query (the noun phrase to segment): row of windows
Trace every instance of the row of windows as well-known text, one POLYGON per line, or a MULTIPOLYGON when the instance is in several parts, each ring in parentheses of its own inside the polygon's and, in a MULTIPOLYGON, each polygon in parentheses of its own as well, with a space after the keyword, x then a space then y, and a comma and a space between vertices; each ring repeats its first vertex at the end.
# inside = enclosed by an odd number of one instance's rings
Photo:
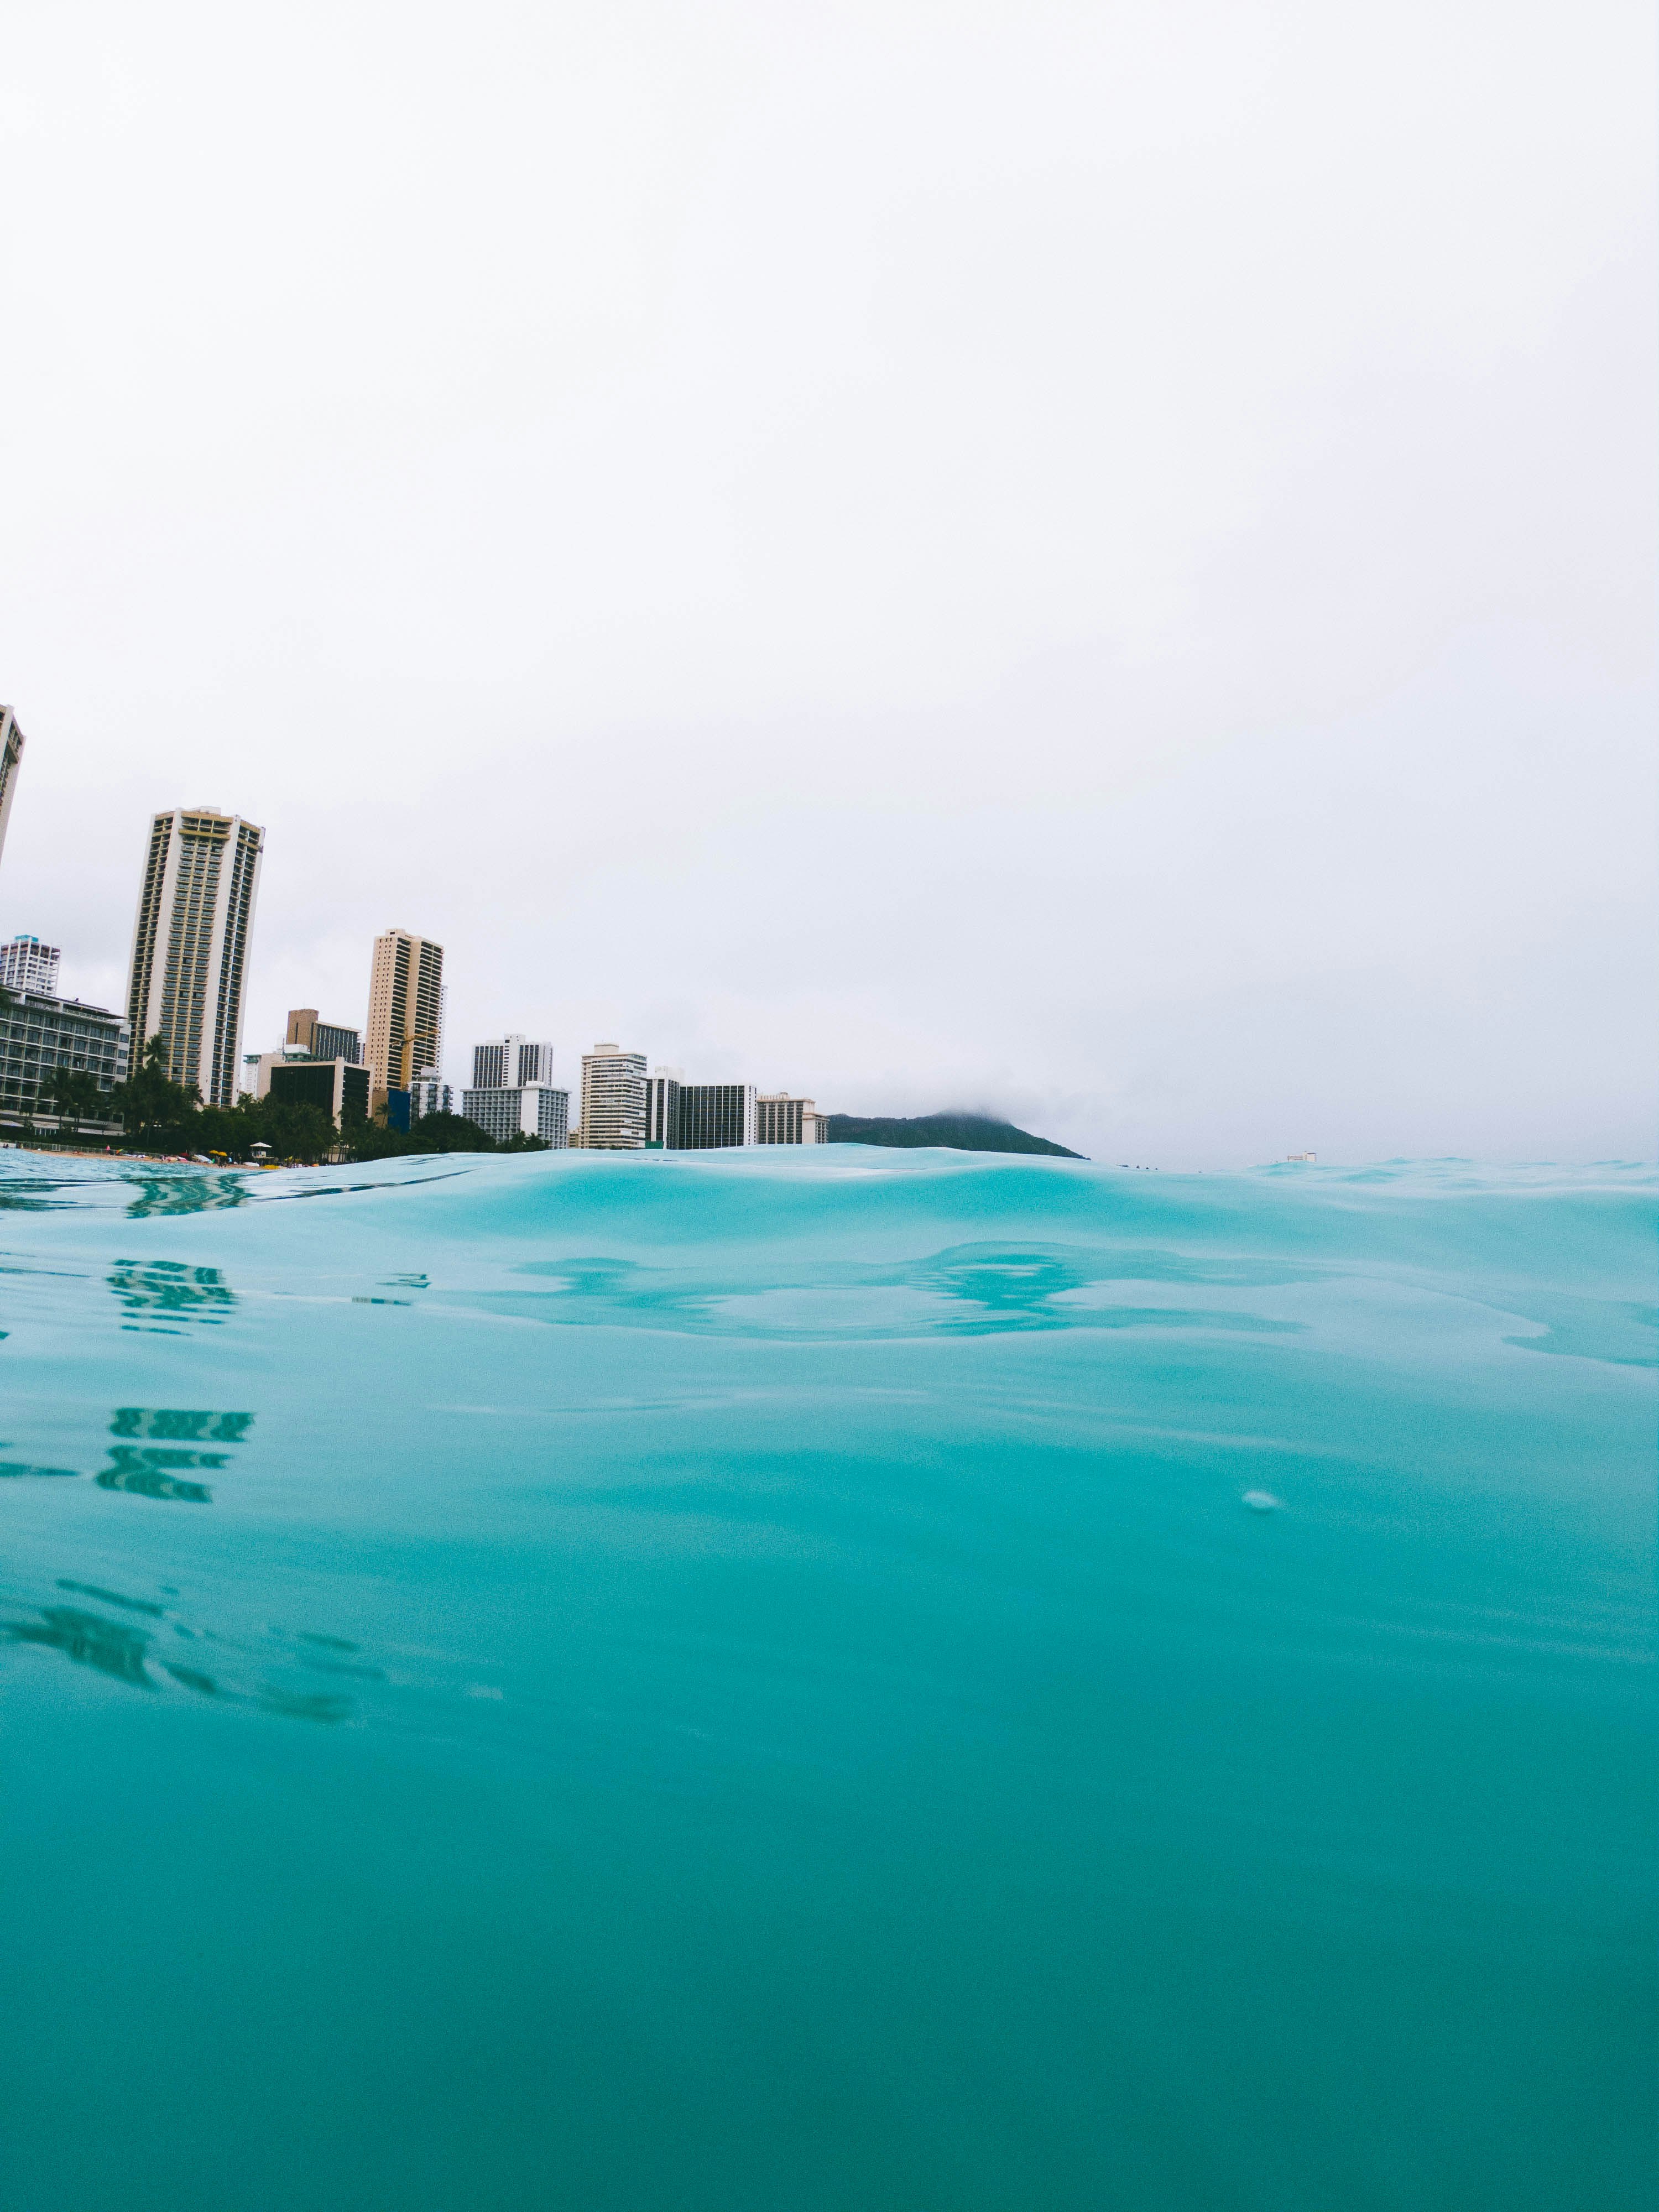
POLYGON ((3 1062, 4 1073, 14 1078, 33 1078, 63 1069, 84 1070, 102 1078, 113 1079, 125 1071, 119 1062, 109 1057, 88 1057, 77 1054, 46 1053, 39 1056, 24 1059, 11 1058, 3 1062))
MULTIPOLYGON (((40 1085, 7 1078, 0 1080, 0 1096, 8 1104, 27 1101, 38 1101, 40 1095, 40 1085)), ((100 1085, 100 1091, 107 1094, 113 1087, 108 1085, 100 1085)))
POLYGON ((76 1050, 101 1050, 112 1053, 116 1048, 115 1041, 100 1033, 82 1029, 10 1030, 0 1024, 0 1040, 9 1040, 11 1051, 34 1048, 43 1043, 61 1043, 66 1039, 72 1040, 76 1050))
POLYGON ((49 1021, 38 1024, 0 1024, 0 1040, 7 1042, 12 1054, 44 1046, 54 1048, 72 1048, 78 1052, 95 1051, 112 1055, 119 1049, 120 1038, 113 1030, 78 1024, 55 1024, 49 1021))

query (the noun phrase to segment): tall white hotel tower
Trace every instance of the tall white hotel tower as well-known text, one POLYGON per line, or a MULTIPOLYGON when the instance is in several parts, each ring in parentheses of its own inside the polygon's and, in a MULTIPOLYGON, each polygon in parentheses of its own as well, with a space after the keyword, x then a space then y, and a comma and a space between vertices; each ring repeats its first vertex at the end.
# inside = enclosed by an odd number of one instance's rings
POLYGON ((160 1034, 167 1046, 166 1071, 173 1080, 198 1087, 205 1104, 233 1106, 240 1061, 244 987, 264 839, 264 830, 237 817, 196 807, 173 810, 154 817, 135 927, 127 1006, 136 1066, 151 1037, 160 1034))

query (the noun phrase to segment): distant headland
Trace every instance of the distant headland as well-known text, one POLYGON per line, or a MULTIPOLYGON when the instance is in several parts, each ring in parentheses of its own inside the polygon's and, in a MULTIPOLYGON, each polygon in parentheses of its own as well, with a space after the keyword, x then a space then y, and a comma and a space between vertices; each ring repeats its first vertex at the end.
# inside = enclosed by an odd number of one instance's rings
POLYGON ((834 1113, 826 1116, 830 1143, 859 1143, 896 1147, 941 1147, 969 1151, 1040 1154, 1066 1158, 1085 1157, 996 1118, 962 1113, 941 1113, 915 1117, 861 1117, 834 1113))

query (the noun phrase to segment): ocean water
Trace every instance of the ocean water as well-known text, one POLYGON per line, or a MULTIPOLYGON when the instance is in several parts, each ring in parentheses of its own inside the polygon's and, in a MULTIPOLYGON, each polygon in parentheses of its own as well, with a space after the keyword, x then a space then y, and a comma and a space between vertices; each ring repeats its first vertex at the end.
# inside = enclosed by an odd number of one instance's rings
POLYGON ((0 1880, 4 1883, 0 2204, 52 2212, 1632 2212, 1655 2201, 1654 1175, 1640 1168, 1481 1171, 1461 1163, 1178 1177, 1035 1159, 832 1147, 716 1156, 459 1158, 257 1176, 0 1157, 0 1880))

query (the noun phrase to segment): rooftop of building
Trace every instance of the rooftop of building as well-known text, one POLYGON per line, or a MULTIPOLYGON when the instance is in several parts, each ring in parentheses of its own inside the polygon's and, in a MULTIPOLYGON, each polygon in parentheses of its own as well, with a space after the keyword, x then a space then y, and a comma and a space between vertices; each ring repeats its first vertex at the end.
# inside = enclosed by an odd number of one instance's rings
POLYGON ((13 1003, 46 1006, 120 1023, 124 1028, 127 1026, 126 1018, 110 1009, 80 1000, 30 988, 0 986, 0 992, 13 1003))

